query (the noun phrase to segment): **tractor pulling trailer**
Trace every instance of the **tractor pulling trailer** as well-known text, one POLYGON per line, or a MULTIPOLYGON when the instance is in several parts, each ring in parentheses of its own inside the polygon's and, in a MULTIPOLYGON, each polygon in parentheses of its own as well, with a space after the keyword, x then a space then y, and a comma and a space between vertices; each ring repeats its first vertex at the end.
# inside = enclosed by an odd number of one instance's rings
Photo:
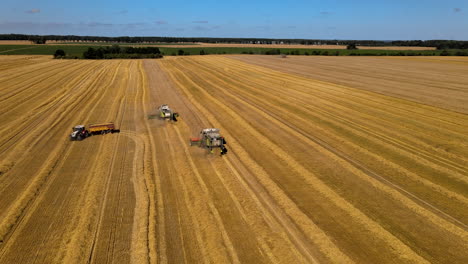
POLYGON ((84 139, 90 136, 100 134, 115 133, 119 133, 121 129, 116 129, 114 123, 111 122, 109 123, 93 124, 89 125, 87 129, 84 125, 78 125, 72 128, 73 132, 70 135, 70 140, 75 141, 79 141, 84 139))

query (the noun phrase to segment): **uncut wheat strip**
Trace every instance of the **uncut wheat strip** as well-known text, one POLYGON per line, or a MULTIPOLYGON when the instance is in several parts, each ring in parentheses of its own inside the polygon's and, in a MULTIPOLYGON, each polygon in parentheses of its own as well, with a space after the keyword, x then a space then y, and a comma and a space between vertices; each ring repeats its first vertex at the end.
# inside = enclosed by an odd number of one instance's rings
MULTIPOLYGON (((429 212, 401 194, 378 181, 371 179, 364 173, 349 164, 345 161, 341 160, 340 164, 347 168, 355 173, 359 173, 360 178, 364 179, 370 182, 374 186, 379 187, 393 196, 396 200, 403 201, 405 205, 411 205, 410 209, 414 210, 428 218, 432 220, 436 224, 444 227, 449 231, 462 237, 467 234, 464 234, 463 229, 461 229, 451 223, 439 218, 439 217, 431 212, 429 212)), ((288 131, 291 135, 295 135, 299 139, 304 140, 303 136, 293 129, 276 120, 266 113, 254 107, 247 104, 245 106, 256 112, 260 114, 265 118, 288 131)), ((315 148, 319 148, 323 153, 332 158, 338 161, 340 158, 331 153, 326 149, 312 141, 306 139, 305 141, 315 148)), ((241 103, 243 100, 237 99, 235 95, 225 92, 232 100, 239 100, 241 103)), ((223 87, 218 86, 219 90, 223 87)))
MULTIPOLYGON (((130 219, 133 221, 130 229, 121 229, 125 231, 121 232, 119 226, 114 226, 114 229, 117 234, 114 243, 114 261, 122 261, 126 260, 125 254, 120 254, 122 248, 130 255, 127 259, 131 260, 133 256, 137 252, 131 251, 134 247, 131 239, 135 238, 134 230, 136 218, 138 213, 136 204, 138 203, 137 194, 135 193, 138 175, 134 174, 137 163, 134 163, 135 158, 131 153, 125 155, 124 159, 126 160, 128 164, 132 164, 131 175, 128 179, 132 182, 132 189, 128 188, 125 183, 126 172, 122 172, 120 180, 120 188, 119 197, 122 197, 121 201, 126 207, 133 208, 133 215, 128 214, 126 217, 124 211, 120 212, 118 217, 122 220, 119 224, 122 226, 126 226, 126 222, 130 219), (122 236, 126 235, 130 235, 130 240, 122 236), (133 204, 131 201, 134 196, 135 201, 133 204), (124 247, 121 245, 125 243, 124 247)), ((139 114, 138 109, 139 102, 142 92, 141 82, 140 78, 139 67, 142 61, 132 61, 129 70, 130 72, 128 82, 130 87, 127 88, 130 92, 132 100, 128 102, 128 106, 124 116, 122 113, 122 120, 120 127, 133 131, 136 131, 138 118, 139 114)), ((137 146, 135 140, 126 140, 127 146, 126 148, 131 147, 136 151, 137 146)), ((142 245, 142 249, 145 249, 144 244, 140 243, 142 245)), ((118 114, 114 119, 119 119, 118 114)), ((117 206, 115 210, 117 211, 119 207, 117 206)), ((130 94, 127 91, 126 94, 130 94)), ((125 148, 122 152, 125 152, 125 148)))
MULTIPOLYGON (((258 138, 261 144, 271 149, 273 153, 290 165, 292 169, 300 175, 307 175, 308 182, 313 182, 312 186, 317 189, 317 191, 326 197, 338 207, 342 209, 359 222, 368 230, 388 243, 394 245, 393 252, 398 255, 403 256, 403 258, 410 258, 422 262, 426 261, 381 227, 359 211, 346 201, 340 197, 319 180, 313 176, 299 164, 295 162, 285 153, 279 148, 274 146, 270 141, 262 136, 256 131, 249 126, 246 122, 242 120, 240 116, 232 112, 232 120, 236 122, 258 138)), ((186 82, 193 86, 201 90, 202 95, 210 100, 226 111, 228 111, 227 107, 219 103, 199 86, 186 77, 186 82)), ((191 94, 186 89, 182 83, 178 85, 188 94, 191 94)), ((313 241, 319 245, 323 245, 323 241, 313 241)), ((215 120, 209 119, 213 124, 218 124, 215 120)), ((179 74, 183 76, 185 74, 179 69, 179 74)), ((322 250, 326 251, 327 247, 322 246, 322 250)), ((197 107, 201 110, 201 106, 198 103, 197 107)), ((208 111, 205 115, 209 118, 208 111)), ((317 237, 315 234, 311 237, 317 237)), ((194 100, 193 104, 197 104, 194 100)))
MULTIPOLYGON (((271 92, 264 92, 261 96, 268 97, 271 95, 271 92)), ((267 103, 269 102, 267 101, 262 101, 262 104, 267 104, 271 107, 273 107, 277 108, 277 107, 267 103)), ((327 112, 319 109, 314 109, 317 111, 321 111, 324 113, 321 113, 327 115, 327 112)), ((225 83, 226 85, 229 85, 229 83, 226 83, 221 79, 218 79, 217 81, 225 83)), ((459 177, 455 179, 458 179, 456 180, 462 179, 462 181, 465 177, 459 175, 459 177)), ((413 155, 413 158, 419 159, 419 157, 413 155)), ((338 122, 336 125, 341 126, 343 125, 338 122)), ((279 109, 278 107, 278 111, 284 111, 284 109, 279 109)), ((200 66, 199 64, 198 67, 202 68, 201 64, 200 66)), ((310 112, 310 114, 314 114, 314 112, 310 112)), ((448 171, 449 173, 453 173, 452 171, 448 171)), ((237 90, 238 92, 242 92, 243 91, 237 90)), ((294 118, 300 118, 295 116, 294 116, 294 118)), ((232 72, 230 72, 230 75, 232 75, 232 72)), ((236 87, 231 88, 234 89, 236 89, 236 87)), ((287 96, 287 94, 284 94, 284 96, 287 96)), ((429 163, 427 164, 431 165, 433 164, 429 163)), ((230 80, 233 82, 234 82, 234 80, 230 80)), ((244 84, 240 84, 240 85, 244 85, 245 86, 244 84)), ((286 97, 281 97, 284 98, 288 98, 286 97)), ((271 91, 271 87, 270 85, 270 89, 271 91)), ((248 97, 251 98, 253 97, 248 97)), ((306 121, 308 120, 303 120, 306 121)))

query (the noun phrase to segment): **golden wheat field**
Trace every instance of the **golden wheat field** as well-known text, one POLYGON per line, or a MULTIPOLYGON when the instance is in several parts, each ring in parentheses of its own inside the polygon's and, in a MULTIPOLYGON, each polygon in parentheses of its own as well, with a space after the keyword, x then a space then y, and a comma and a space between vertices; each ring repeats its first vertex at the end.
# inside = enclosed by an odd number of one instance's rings
POLYGON ((0 263, 468 263, 468 60, 461 58, 385 58, 234 56, 198 56, 165 58, 160 60, 54 60, 44 56, 0 56, 0 251, 0 263), (223 156, 189 144, 189 139, 206 127, 219 127, 230 152, 223 156), (114 121, 122 133, 94 136, 81 141, 68 141, 72 126, 114 121), (168 104, 181 115, 177 123, 148 118, 160 104, 168 104))

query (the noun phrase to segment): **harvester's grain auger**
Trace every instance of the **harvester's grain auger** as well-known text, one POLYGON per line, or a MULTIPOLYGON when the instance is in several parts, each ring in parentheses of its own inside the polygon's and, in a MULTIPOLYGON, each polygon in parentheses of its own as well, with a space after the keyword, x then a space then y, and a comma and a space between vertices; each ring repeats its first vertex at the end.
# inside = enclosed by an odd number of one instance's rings
POLYGON ((220 135, 219 130, 220 129, 214 128, 205 128, 207 129, 202 129, 200 132, 199 137, 194 137, 190 138, 190 146, 197 145, 203 148, 209 149, 212 154, 214 148, 219 148, 220 150, 220 154, 223 155, 227 154, 227 149, 225 146, 226 142, 225 138, 220 135))
POLYGON ((178 121, 177 118, 180 115, 176 112, 173 112, 169 107, 168 105, 164 104, 158 108, 160 118, 164 120, 168 120, 176 122, 178 121))

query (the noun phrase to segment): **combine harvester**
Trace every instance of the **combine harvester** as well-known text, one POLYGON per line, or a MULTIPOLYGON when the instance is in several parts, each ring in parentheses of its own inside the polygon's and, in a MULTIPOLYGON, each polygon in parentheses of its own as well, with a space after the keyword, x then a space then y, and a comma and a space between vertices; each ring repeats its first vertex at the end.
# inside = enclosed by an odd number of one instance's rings
POLYGON ((207 128, 201 130, 200 135, 199 137, 194 137, 190 138, 190 144, 191 146, 196 145, 200 146, 200 147, 209 149, 212 154, 213 152, 213 148, 220 148, 221 155, 225 155, 226 154, 228 150, 225 146, 226 142, 225 138, 221 136, 219 132, 220 130, 216 128, 207 128))
POLYGON ((162 104, 158 109, 160 118, 164 120, 168 120, 172 121, 177 122, 177 117, 179 117, 179 115, 177 112, 173 112, 169 107, 167 104, 162 104))
POLYGON ((100 134, 115 133, 119 133, 121 129, 116 129, 114 123, 110 122, 111 123, 93 124, 89 125, 87 130, 84 125, 78 125, 72 128, 73 132, 70 135, 70 140, 73 141, 80 141, 90 136, 100 134))

